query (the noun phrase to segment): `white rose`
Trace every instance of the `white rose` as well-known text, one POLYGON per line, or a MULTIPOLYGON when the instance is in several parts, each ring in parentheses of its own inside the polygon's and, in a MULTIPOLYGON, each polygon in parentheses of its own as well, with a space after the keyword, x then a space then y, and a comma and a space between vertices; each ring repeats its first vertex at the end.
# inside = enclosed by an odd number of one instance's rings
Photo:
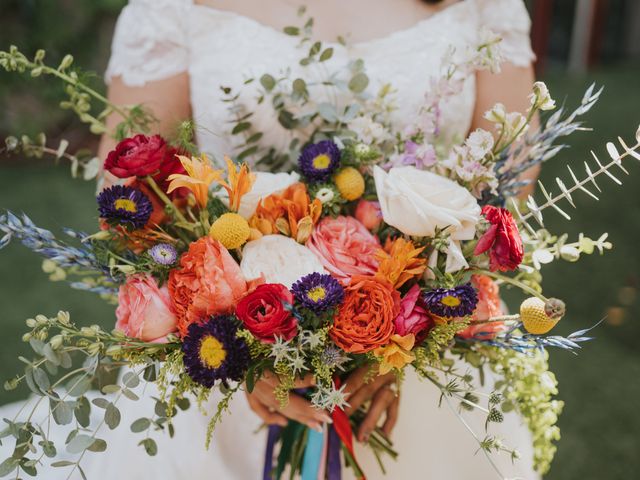
POLYGON ((246 280, 256 279, 262 276, 267 283, 280 283, 290 288, 295 281, 308 274, 315 272, 324 272, 324 268, 320 261, 311 250, 288 237, 281 235, 266 235, 257 240, 248 242, 243 249, 240 267, 246 280))
MULTIPOLYGON (((299 181, 300 177, 296 172, 286 173, 255 172, 255 181, 250 191, 242 197, 238 213, 245 218, 248 219, 254 214, 260 200, 272 194, 280 192, 284 190, 291 185, 299 181)), ((218 194, 224 204, 228 206, 228 196, 226 190, 222 189, 218 194)))
MULTIPOLYGON (((378 167, 374 167, 374 176, 377 193, 384 221, 407 235, 426 237, 434 236, 437 230, 445 229, 449 236, 449 245, 447 251, 446 272, 453 272, 468 266, 460 246, 460 241, 473 239, 481 210, 476 200, 469 191, 451 180, 433 173, 408 166, 391 168, 388 173, 378 167)), ((430 260, 430 265, 434 265, 437 258, 436 251, 430 260)))

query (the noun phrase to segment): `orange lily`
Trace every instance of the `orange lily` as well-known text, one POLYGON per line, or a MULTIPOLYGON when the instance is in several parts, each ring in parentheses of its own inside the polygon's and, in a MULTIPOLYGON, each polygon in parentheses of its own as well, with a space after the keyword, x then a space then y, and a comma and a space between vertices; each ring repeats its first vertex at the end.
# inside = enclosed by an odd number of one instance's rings
POLYGON ((221 180, 219 180, 220 185, 227 191, 229 199, 229 209, 237 212, 239 208, 242 197, 250 191, 255 181, 255 174, 250 173, 248 166, 243 163, 238 170, 230 158, 225 156, 228 172, 228 182, 221 180))
POLYGON ((374 354, 381 358, 379 370, 380 376, 390 372, 393 368, 400 370, 406 365, 414 361, 416 356, 411 352, 415 344, 415 335, 411 333, 405 336, 401 336, 397 334, 392 335, 389 344, 383 347, 378 348, 374 350, 374 354))
POLYGON ((387 238, 384 249, 380 249, 376 255, 379 261, 379 267, 376 276, 386 279, 398 289, 405 283, 411 279, 422 275, 426 269, 427 259, 418 256, 424 251, 425 247, 416 248, 412 241, 399 237, 393 240, 387 238))
POLYGON ((188 174, 173 174, 168 177, 170 181, 167 194, 179 188, 184 187, 190 190, 193 194, 197 203, 201 208, 205 208, 208 202, 210 185, 215 181, 220 183, 222 176, 222 170, 215 170, 211 165, 206 155, 202 154, 200 158, 195 157, 177 156, 188 174))

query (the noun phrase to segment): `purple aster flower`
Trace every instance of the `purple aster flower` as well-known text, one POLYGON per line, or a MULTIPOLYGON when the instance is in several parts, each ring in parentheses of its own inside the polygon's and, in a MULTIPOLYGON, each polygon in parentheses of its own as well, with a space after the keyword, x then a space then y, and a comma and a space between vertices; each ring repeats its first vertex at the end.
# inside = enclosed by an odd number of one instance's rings
POLYGON ((342 303, 344 296, 344 289, 337 280, 330 275, 314 272, 301 278, 293 284, 291 289, 295 298, 301 305, 317 314, 331 309, 342 303))
POLYGON ((98 195, 97 199, 100 217, 106 220, 109 224, 122 225, 128 226, 134 229, 139 229, 144 227, 149 219, 153 210, 151 202, 147 196, 139 190, 126 186, 116 185, 105 189, 98 195))
POLYGON ((337 145, 328 139, 317 143, 306 146, 303 150, 298 160, 299 167, 302 173, 310 183, 315 183, 327 181, 340 165, 340 151, 337 145))
POLYGON ((478 302, 477 292, 469 282, 451 289, 439 288, 425 293, 423 298, 429 311, 441 317, 464 317, 472 314, 476 307, 478 302))
POLYGON ((249 365, 250 359, 249 349, 245 341, 236 335, 238 327, 229 316, 214 316, 202 324, 193 323, 189 326, 187 335, 183 339, 182 350, 184 354, 183 361, 188 375, 196 382, 208 388, 212 388, 217 380, 224 382, 230 381, 241 381, 249 365))
POLYGON ((177 258, 177 252, 175 248, 170 244, 165 243, 161 243, 156 245, 148 250, 149 255, 156 263, 164 266, 168 266, 172 265, 176 262, 177 258))

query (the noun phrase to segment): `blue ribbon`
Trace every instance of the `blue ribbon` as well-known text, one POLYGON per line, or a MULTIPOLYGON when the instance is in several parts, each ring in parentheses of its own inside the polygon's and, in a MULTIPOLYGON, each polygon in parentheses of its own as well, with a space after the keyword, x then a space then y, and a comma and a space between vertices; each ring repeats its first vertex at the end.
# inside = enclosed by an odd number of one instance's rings
POLYGON ((319 470, 322 459, 322 455, 324 438, 324 433, 312 429, 308 429, 307 443, 302 464, 301 480, 317 480, 319 470))

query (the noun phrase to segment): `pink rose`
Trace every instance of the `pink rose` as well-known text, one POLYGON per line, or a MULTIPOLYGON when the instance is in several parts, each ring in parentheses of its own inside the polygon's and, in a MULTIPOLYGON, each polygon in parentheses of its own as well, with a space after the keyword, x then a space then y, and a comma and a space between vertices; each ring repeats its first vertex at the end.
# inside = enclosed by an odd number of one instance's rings
POLYGON ((150 276, 138 275, 127 278, 127 282, 120 288, 118 296, 119 305, 116 310, 117 323, 115 328, 121 331, 127 336, 149 342, 161 343, 165 341, 168 334, 177 331, 176 319, 167 287, 159 288, 154 278, 150 276))
POLYGON ((382 221, 382 216, 379 202, 375 201, 360 200, 356 208, 355 215, 356 219, 360 221, 368 230, 376 230, 382 221))
POLYGON ((421 291, 419 286, 416 283, 401 300, 399 315, 395 318, 395 333, 401 336, 405 336, 409 334, 415 334, 418 343, 422 341, 426 336, 428 332, 435 324, 434 320, 422 304, 420 296, 421 291))
POLYGON ((343 284, 349 284, 351 277, 355 275, 372 276, 377 272, 379 262, 375 253, 381 248, 379 240, 368 231, 365 226, 353 217, 340 216, 336 218, 326 217, 316 226, 307 244, 308 248, 317 255, 324 267, 343 284))
POLYGON ((473 321, 483 321, 495 317, 503 315, 498 285, 489 277, 484 275, 472 275, 471 282, 478 294, 478 302, 472 316, 472 322, 466 329, 458 333, 458 336, 468 339, 472 338, 491 339, 505 329, 503 322, 483 323, 474 325, 473 321))

